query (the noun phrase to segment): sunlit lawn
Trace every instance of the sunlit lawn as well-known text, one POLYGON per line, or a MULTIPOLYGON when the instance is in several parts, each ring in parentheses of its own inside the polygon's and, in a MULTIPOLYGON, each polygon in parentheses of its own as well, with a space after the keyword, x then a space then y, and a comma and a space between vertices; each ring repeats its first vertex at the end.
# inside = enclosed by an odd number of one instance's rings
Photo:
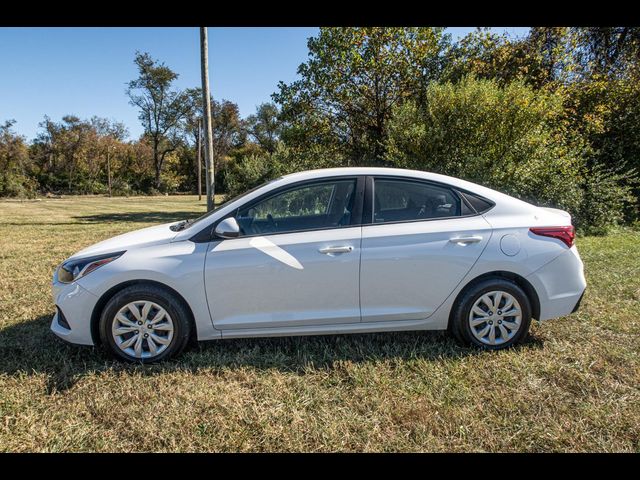
POLYGON ((48 330, 53 311, 49 282, 55 265, 82 247, 116 234, 154 224, 203 214, 205 205, 192 196, 122 198, 75 197, 29 201, 0 201, 0 451, 579 451, 640 451, 640 232, 622 231, 607 237, 578 238, 578 245, 587 269, 588 291, 578 314, 533 327, 531 340, 519 348, 493 354, 458 347, 446 334, 430 332, 212 341, 191 348, 176 361, 150 367, 126 366, 113 361, 99 349, 66 345, 48 330))

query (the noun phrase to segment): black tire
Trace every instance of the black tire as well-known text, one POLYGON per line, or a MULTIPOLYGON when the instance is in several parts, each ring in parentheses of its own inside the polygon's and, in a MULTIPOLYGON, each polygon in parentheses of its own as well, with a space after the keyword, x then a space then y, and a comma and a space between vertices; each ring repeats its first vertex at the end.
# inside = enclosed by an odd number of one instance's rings
POLYGON ((106 303, 99 320, 99 332, 102 345, 117 359, 133 363, 156 363, 176 356, 183 351, 190 339, 192 326, 189 313, 183 302, 167 289, 155 285, 145 284, 136 284, 125 288, 117 293, 106 303), (116 315, 121 308, 132 302, 140 302, 147 301, 152 302, 163 308, 171 318, 166 320, 173 325, 172 337, 167 347, 155 356, 144 358, 138 358, 128 354, 117 345, 112 332, 112 328, 116 315))
POLYGON ((504 278, 495 277, 483 280, 466 289, 458 299, 452 310, 449 325, 449 330, 460 344, 466 346, 472 345, 487 350, 498 350, 508 348, 523 341, 527 338, 531 321, 531 304, 525 292, 514 282, 504 278), (469 318, 472 308, 476 301, 486 294, 493 291, 500 291, 508 293, 516 299, 520 306, 521 312, 521 318, 519 327, 513 337, 503 343, 492 345, 482 342, 472 333, 469 318))

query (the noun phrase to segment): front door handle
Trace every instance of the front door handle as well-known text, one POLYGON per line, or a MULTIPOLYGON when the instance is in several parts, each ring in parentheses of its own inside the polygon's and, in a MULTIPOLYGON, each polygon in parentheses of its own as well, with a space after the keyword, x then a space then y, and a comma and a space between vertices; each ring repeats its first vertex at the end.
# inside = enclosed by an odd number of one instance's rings
POLYGON ((453 243, 463 244, 476 243, 481 241, 483 237, 481 236, 465 236, 461 237, 453 237, 448 240, 453 243))
POLYGON ((320 253, 327 254, 348 253, 352 251, 353 251, 353 246, 336 246, 332 247, 327 247, 321 248, 318 250, 320 253))

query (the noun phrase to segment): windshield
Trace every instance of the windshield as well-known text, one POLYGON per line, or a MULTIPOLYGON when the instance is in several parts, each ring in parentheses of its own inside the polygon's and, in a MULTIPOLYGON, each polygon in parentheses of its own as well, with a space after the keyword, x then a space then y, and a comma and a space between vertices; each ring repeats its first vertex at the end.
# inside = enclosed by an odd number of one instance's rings
POLYGON ((183 230, 192 226, 206 219, 213 214, 232 203, 271 183, 281 179, 281 177, 265 182, 223 203, 212 210, 197 218, 185 221, 185 222, 178 225, 178 230, 183 230))

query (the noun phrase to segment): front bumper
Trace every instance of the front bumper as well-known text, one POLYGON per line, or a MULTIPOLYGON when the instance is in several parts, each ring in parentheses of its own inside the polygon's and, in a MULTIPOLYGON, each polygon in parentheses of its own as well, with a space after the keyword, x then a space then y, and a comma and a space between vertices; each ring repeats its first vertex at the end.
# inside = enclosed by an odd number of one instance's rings
POLYGON ((91 333, 91 318, 94 307, 99 298, 75 282, 68 284, 63 284, 54 279, 53 288, 53 292, 54 302, 57 308, 51 324, 51 329, 57 336, 70 343, 86 345, 95 345, 91 333))

